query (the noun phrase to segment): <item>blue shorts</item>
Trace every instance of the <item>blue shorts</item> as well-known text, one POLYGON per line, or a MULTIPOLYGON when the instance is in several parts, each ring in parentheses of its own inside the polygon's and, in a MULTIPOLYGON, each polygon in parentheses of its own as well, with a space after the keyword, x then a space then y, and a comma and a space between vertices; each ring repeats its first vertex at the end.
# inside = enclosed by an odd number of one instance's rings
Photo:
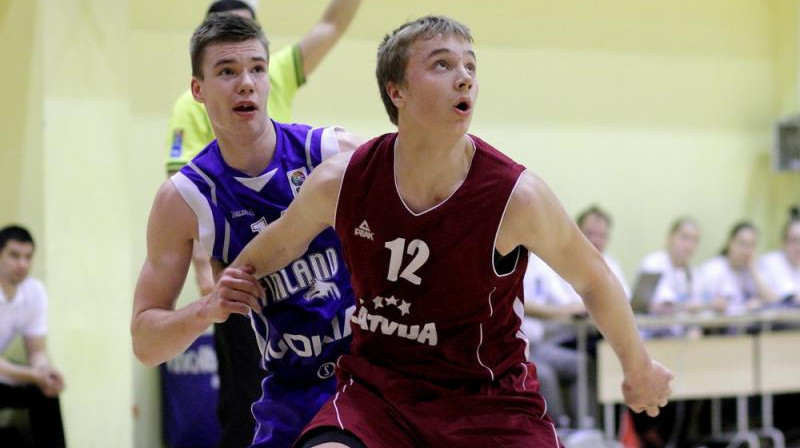
POLYGON ((262 382, 262 397, 252 405, 252 413, 256 423, 256 429, 253 443, 250 448, 283 448, 290 447, 326 401, 336 392, 336 378, 332 377, 313 384, 285 384, 271 376, 267 376, 262 382))

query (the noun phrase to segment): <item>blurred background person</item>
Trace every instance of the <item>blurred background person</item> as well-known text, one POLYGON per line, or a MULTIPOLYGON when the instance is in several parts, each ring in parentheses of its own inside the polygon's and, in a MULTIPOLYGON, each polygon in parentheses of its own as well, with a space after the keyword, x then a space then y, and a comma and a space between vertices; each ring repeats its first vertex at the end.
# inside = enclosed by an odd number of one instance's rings
MULTIPOLYGON (((23 337, 27 363, 18 364, 0 356, 0 408, 27 409, 31 428, 31 434, 35 448, 64 448, 65 443, 60 406, 58 397, 64 388, 64 378, 60 371, 53 366, 49 359, 46 346, 47 328, 47 295, 43 284, 38 280, 29 276, 35 247, 31 234, 23 227, 13 225, 0 229, 0 353, 4 353, 15 337, 23 337)), ((0 439, 0 446, 5 446, 0 439)))
POLYGON ((689 217, 680 217, 673 222, 669 230, 666 248, 646 255, 641 262, 639 268, 639 274, 646 273, 660 274, 657 286, 650 300, 649 312, 655 314, 669 314, 679 311, 699 309, 701 305, 701 301, 697 287, 697 270, 691 266, 691 260, 698 246, 700 235, 700 230, 696 221, 689 217))
POLYGON ((700 292, 705 303, 717 312, 731 315, 757 309, 763 305, 775 300, 776 296, 762 279, 761 275, 756 267, 756 252, 758 241, 758 231, 754 225, 747 221, 740 221, 732 227, 725 244, 719 255, 714 257, 702 264, 699 270, 700 292))
POLYGON ((764 254, 759 260, 759 269, 767 286, 776 294, 778 299, 800 306, 800 217, 793 217, 788 220, 783 227, 781 248, 764 254))
MULTIPOLYGON (((570 284, 562 278, 548 265, 533 254, 529 254, 529 262, 524 281, 525 309, 526 316, 524 330, 529 337, 531 358, 537 365, 543 395, 548 402, 548 409, 559 427, 580 426, 578 419, 585 417, 597 422, 598 412, 596 393, 596 379, 593 356, 587 356, 587 400, 589 416, 578 416, 578 353, 576 349, 576 332, 573 326, 564 321, 576 317, 586 316, 586 311, 580 297, 570 284)), ((576 223, 586 238, 603 256, 610 270, 622 285, 626 296, 631 297, 620 264, 605 251, 610 238, 611 220, 610 215, 598 206, 592 205, 577 216, 576 223)), ((594 352, 592 343, 589 351, 594 352)))

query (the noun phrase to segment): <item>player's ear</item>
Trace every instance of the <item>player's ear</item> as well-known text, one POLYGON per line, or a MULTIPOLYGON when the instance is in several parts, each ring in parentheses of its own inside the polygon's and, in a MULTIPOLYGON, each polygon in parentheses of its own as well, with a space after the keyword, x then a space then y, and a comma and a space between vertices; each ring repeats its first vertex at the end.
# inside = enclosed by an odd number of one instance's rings
POLYGON ((401 86, 393 82, 388 82, 385 87, 388 96, 392 102, 398 109, 402 108, 405 104, 405 93, 401 86))
POLYGON ((192 77, 190 86, 191 92, 195 100, 199 102, 204 103, 204 98, 202 92, 200 81, 196 77, 192 77))

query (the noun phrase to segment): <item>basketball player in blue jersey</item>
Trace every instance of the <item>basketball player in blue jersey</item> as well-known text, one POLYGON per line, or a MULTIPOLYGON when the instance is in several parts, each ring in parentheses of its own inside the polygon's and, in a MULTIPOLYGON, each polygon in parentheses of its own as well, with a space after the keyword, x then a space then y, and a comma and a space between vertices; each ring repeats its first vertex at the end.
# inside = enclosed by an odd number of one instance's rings
POLYGON ((146 365, 154 366, 182 352, 213 323, 225 321, 232 313, 250 315, 268 374, 262 384, 263 396, 251 407, 257 424, 253 447, 288 447, 335 389, 334 368, 338 356, 348 350, 350 335, 349 321, 354 309, 352 291, 338 241, 332 229, 325 230, 312 241, 304 252, 284 269, 258 280, 250 269, 226 267, 251 238, 280 216, 298 193, 310 171, 324 159, 341 151, 351 151, 361 143, 358 138, 340 129, 281 124, 270 120, 266 105, 269 88, 267 69, 269 61, 268 44, 259 26, 251 20, 233 15, 212 15, 195 32, 191 40, 192 95, 207 108, 216 139, 158 190, 149 218, 147 236, 147 255, 136 287, 131 328, 135 356, 146 365), (216 282, 213 292, 182 308, 175 310, 175 303, 189 267, 195 239, 206 248, 212 259, 216 282))

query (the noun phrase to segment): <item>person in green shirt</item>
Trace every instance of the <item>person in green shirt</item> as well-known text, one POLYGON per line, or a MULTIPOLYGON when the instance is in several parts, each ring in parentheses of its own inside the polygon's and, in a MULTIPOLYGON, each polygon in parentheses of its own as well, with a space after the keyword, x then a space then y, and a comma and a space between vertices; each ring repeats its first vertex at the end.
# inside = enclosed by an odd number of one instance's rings
MULTIPOLYGON (((214 324, 214 341, 217 354, 220 385, 217 412, 222 428, 221 448, 240 448, 250 445, 255 431, 253 418, 250 413, 250 405, 257 400, 261 392, 261 381, 265 373, 260 367, 260 353, 248 316, 232 315, 225 323, 214 324)), ((299 41, 270 55, 268 66, 270 89, 267 102, 270 118, 279 122, 291 121, 291 107, 295 94, 349 26, 362 0, 331 0, 322 16, 299 41)), ((166 165, 168 175, 174 174, 215 139, 205 106, 195 100, 188 88, 174 103, 169 122, 168 144, 169 154, 166 165)), ((208 255, 196 243, 192 257, 196 281, 201 295, 207 295, 213 290, 214 282, 208 255)), ((255 12, 248 3, 238 0, 217 0, 210 5, 206 15, 217 13, 232 13, 255 20, 255 12)))

